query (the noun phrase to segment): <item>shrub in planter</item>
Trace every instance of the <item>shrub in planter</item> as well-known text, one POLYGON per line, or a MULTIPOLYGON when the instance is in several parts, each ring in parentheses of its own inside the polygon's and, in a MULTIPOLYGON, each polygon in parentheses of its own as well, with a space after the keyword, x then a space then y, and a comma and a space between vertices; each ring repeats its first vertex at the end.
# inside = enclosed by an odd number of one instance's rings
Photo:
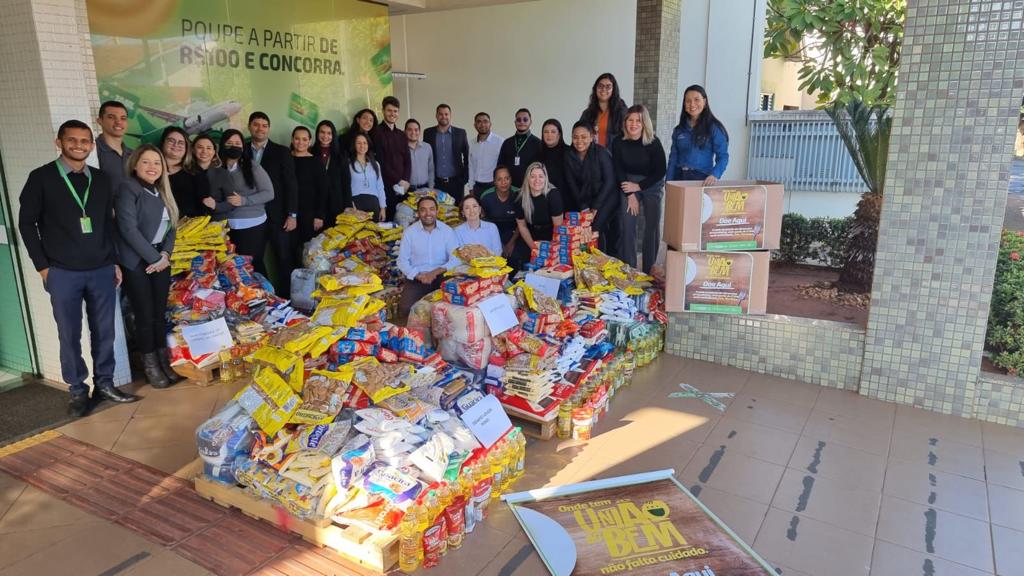
POLYGON ((1012 376, 1024 372, 1024 233, 1005 230, 1002 232, 991 304, 986 341, 989 351, 993 353, 993 360, 996 365, 1007 370, 1012 376))
POLYGON ((853 218, 807 218, 801 214, 789 213, 783 215, 780 244, 780 249, 774 252, 773 256, 775 260, 788 263, 806 263, 823 265, 832 268, 842 267, 845 261, 848 242, 848 234, 853 218))

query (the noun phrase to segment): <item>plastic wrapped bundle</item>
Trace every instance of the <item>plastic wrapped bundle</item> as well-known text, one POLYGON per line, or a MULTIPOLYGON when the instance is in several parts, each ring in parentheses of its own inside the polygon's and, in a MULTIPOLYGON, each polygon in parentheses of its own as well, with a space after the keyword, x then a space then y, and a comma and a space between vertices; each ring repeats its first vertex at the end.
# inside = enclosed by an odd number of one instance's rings
POLYGON ((230 402, 216 414, 197 428, 196 432, 197 450, 204 464, 204 471, 207 477, 217 481, 229 484, 235 484, 235 466, 237 458, 247 456, 252 448, 255 438, 253 432, 256 428, 256 422, 235 402, 230 402))

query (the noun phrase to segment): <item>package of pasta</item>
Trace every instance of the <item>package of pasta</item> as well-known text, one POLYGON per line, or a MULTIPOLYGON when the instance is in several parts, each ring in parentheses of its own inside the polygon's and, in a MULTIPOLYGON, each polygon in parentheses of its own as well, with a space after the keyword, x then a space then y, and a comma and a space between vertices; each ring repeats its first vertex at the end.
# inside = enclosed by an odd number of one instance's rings
MULTIPOLYGON (((295 394, 291 386, 272 369, 261 365, 257 369, 252 383, 243 388, 234 398, 256 422, 263 431, 270 435, 275 435, 290 419, 293 414, 302 404, 301 398, 295 394)), ((300 380, 302 375, 300 370, 299 376, 300 380)))
POLYGON ((302 395, 304 409, 316 411, 328 415, 337 415, 344 406, 344 400, 355 370, 348 365, 340 365, 335 371, 323 370, 313 370, 305 380, 302 395))
POLYGON ((347 330, 343 328, 337 328, 329 326, 315 326, 285 343, 283 348, 287 351, 300 356, 318 357, 322 354, 335 342, 344 336, 347 330))
POLYGON ((250 358, 258 367, 270 367, 277 371, 282 377, 286 378, 289 386, 296 392, 302 391, 304 373, 302 357, 286 350, 270 346, 264 346, 252 354, 250 358))
POLYGON ((300 518, 311 518, 319 506, 319 495, 314 491, 313 487, 283 476, 274 469, 263 465, 253 460, 246 460, 237 464, 235 472, 236 480, 256 496, 276 502, 281 505, 291 514, 300 518))
POLYGON ((381 497, 391 504, 404 508, 411 504, 419 495, 424 486, 417 478, 414 471, 407 469, 401 469, 376 461, 364 474, 363 488, 372 494, 381 497))
POLYGON ((375 405, 391 397, 408 391, 409 387, 401 381, 402 376, 411 373, 411 366, 402 363, 392 364, 382 364, 373 357, 365 357, 354 363, 354 374, 352 383, 364 391, 375 405))

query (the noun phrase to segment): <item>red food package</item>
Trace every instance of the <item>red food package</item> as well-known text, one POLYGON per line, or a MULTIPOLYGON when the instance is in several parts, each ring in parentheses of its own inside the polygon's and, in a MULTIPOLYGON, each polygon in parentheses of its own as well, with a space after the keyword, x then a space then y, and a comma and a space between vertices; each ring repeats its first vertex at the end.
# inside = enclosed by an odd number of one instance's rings
POLYGON ((386 363, 397 363, 399 360, 399 355, 395 351, 382 347, 380 347, 377 352, 376 358, 380 361, 386 363))
POLYGON ((462 544, 464 538, 465 522, 465 497, 459 496, 445 509, 444 514, 447 530, 447 544, 450 549, 458 549, 462 544))
POLYGON ((446 522, 445 524, 444 514, 439 514, 434 523, 425 531, 423 536, 424 558, 422 566, 426 568, 437 566, 441 558, 447 547, 446 522))

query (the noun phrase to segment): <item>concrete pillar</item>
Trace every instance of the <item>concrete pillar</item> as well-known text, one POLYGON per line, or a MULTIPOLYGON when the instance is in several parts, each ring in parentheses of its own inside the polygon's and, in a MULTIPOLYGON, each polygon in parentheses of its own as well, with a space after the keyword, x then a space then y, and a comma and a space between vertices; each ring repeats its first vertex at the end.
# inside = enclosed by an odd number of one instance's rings
MULTIPOLYGON (((42 376, 50 380, 61 382, 57 333, 48 296, 18 236, 17 223, 20 193, 30 171, 58 155, 54 142, 57 129, 64 121, 74 118, 94 125, 99 99, 85 0, 5 0, 0 28, 0 99, 0 146, 13 220, 7 235, 18 243, 22 270, 26 283, 24 287, 42 376)), ((122 383, 130 379, 126 351, 121 337, 115 381, 122 383)), ((88 332, 84 332, 83 345, 86 358, 89 364, 88 332)))
POLYGON ((1020 42, 1024 17, 1019 9, 1006 2, 943 0, 921 0, 909 3, 875 271, 860 390, 863 395, 962 416, 971 416, 975 403, 997 253, 1007 196, 1009 167, 1024 84, 1024 43, 1020 42))
POLYGON ((680 97, 678 84, 681 0, 637 0, 636 35, 633 102, 646 104, 654 123, 656 134, 667 148, 670 144, 670 137, 679 115, 680 97))

